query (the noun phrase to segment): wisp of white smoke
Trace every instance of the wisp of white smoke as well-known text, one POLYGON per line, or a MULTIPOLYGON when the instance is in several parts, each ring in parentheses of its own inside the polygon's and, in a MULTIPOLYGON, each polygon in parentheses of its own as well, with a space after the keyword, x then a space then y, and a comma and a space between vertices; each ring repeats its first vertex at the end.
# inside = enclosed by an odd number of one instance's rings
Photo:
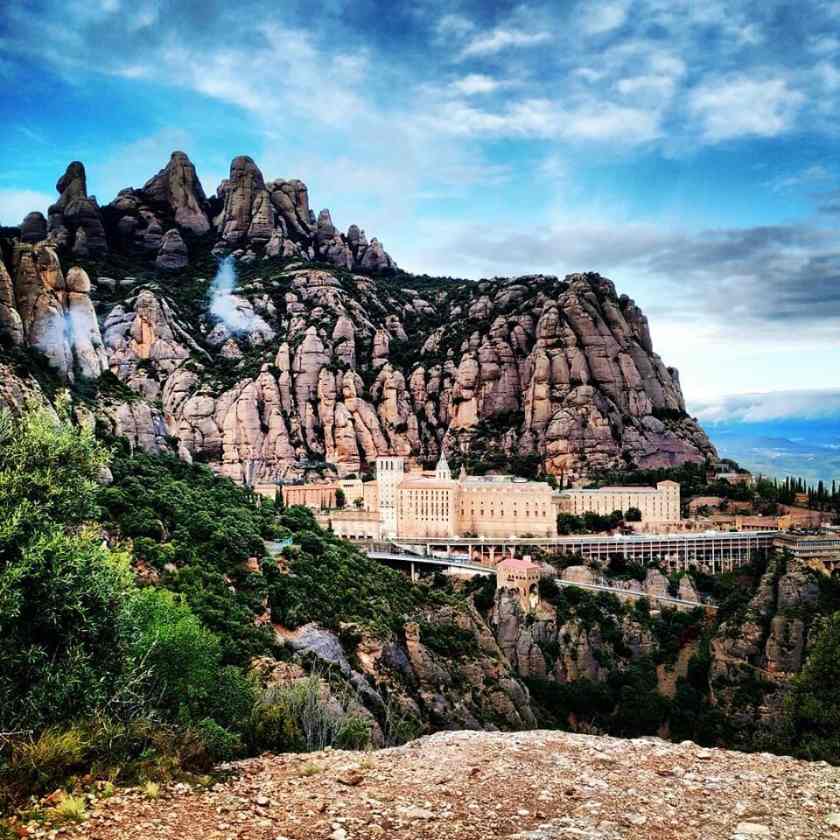
POLYGON ((210 312, 225 324, 228 330, 234 333, 245 332, 254 328, 256 319, 253 309, 241 298, 233 294, 237 279, 234 256, 229 255, 222 260, 210 288, 210 312))

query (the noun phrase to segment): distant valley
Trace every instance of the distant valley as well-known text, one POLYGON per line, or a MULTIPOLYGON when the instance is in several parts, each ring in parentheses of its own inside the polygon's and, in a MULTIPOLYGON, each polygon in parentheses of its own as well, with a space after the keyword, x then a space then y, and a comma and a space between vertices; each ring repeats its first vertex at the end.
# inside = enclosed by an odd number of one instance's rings
POLYGON ((800 476, 814 482, 821 480, 829 484, 834 479, 840 479, 840 416, 836 418, 771 420, 753 423, 736 422, 704 423, 705 428, 721 457, 733 459, 753 472, 781 478, 788 475, 800 476))

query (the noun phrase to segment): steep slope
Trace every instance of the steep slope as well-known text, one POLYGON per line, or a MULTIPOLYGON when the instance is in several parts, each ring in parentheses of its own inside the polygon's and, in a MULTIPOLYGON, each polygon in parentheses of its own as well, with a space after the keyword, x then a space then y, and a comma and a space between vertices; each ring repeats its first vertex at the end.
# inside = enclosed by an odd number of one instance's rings
POLYGON ((635 303, 598 274, 576 274, 562 279, 541 275, 470 282, 416 277, 400 272, 380 244, 354 225, 339 234, 327 210, 314 217, 305 184, 295 180, 267 181, 251 158, 235 157, 228 177, 209 200, 187 155, 175 151, 166 167, 139 189, 127 188, 102 211, 87 194, 83 165, 73 162, 59 183, 61 196, 46 229, 31 219, 4 241, 6 273, 0 270, 0 332, 7 347, 24 345, 46 355, 64 380, 94 382, 106 371, 130 389, 129 399, 98 404, 106 426, 153 452, 170 448, 248 484, 271 481, 326 462, 343 475, 366 470, 378 454, 395 453, 432 461, 443 446, 479 460, 488 452, 505 461, 524 458, 533 469, 574 476, 597 470, 663 466, 717 457, 706 435, 686 413, 678 376, 654 353, 647 321, 635 303), (97 318, 92 321, 82 297, 86 276, 90 277, 97 318))

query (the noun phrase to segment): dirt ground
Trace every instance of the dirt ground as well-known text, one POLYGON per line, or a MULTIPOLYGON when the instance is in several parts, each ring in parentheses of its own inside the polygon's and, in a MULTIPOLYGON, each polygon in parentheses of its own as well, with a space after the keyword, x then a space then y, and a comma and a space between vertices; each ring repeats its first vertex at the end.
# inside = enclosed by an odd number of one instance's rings
POLYGON ((215 840, 393 840, 517 838, 524 840, 612 840, 622 838, 673 840, 840 838, 840 768, 764 754, 752 755, 648 739, 631 740, 538 731, 522 733, 447 732, 426 737, 399 748, 367 753, 337 751, 260 757, 230 764, 231 779, 197 791, 182 783, 161 788, 158 798, 150 801, 140 790, 122 790, 113 797, 92 802, 85 822, 62 830, 57 836, 98 840, 153 840, 160 838, 215 840))

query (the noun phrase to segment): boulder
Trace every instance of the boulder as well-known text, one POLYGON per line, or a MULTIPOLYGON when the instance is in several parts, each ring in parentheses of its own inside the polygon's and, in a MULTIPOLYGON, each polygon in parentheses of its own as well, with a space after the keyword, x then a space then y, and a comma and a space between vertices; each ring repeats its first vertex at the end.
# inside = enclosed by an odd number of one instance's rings
POLYGON ((160 246, 155 262, 158 269, 165 271, 177 271, 187 266, 189 262, 187 247, 178 230, 173 228, 167 231, 162 238, 160 246))
POLYGON ((47 220, 41 212, 37 211, 28 213, 21 224, 21 240, 23 243, 34 244, 42 241, 47 238, 47 220))

